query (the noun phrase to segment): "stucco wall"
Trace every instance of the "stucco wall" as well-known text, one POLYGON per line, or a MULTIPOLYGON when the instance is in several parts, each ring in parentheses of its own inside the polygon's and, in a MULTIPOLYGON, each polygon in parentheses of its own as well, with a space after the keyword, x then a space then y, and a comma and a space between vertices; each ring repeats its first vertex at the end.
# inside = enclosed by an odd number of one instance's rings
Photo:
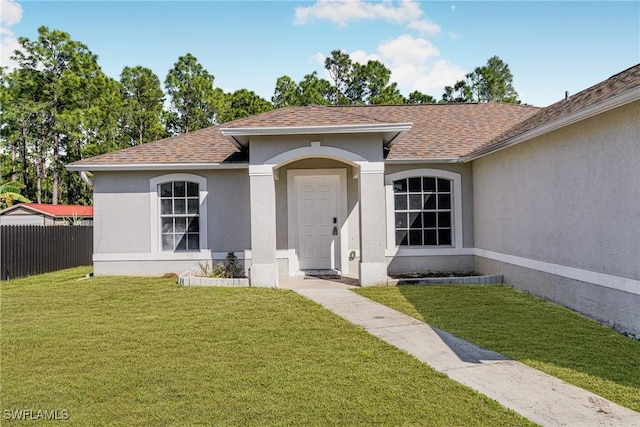
POLYGON ((347 134, 343 135, 312 135, 290 136, 270 136, 252 137, 250 147, 250 163, 255 165, 264 163, 279 154, 301 147, 310 147, 312 141, 320 141, 322 147, 333 147, 349 151, 358 155, 370 161, 382 161, 383 153, 383 143, 380 135, 366 134, 347 134))
MULTIPOLYGON (((181 272, 187 268, 192 268, 202 257, 185 260, 174 260, 164 259, 152 262, 146 254, 151 254, 159 249, 153 245, 158 245, 157 236, 152 235, 150 215, 150 178, 182 171, 146 171, 144 172, 98 172, 94 174, 94 258, 100 260, 94 263, 97 273, 106 274, 152 274, 159 274, 167 272, 181 272), (131 265, 137 262, 138 268, 131 265)), ((208 249, 212 252, 241 252, 250 248, 250 223, 249 180, 246 168, 234 170, 200 171, 190 172, 206 178, 208 195, 205 200, 208 216, 207 239, 208 249)), ((210 253, 208 259, 213 258, 210 253)))
POLYGON ((475 229, 475 246, 479 248, 602 273, 640 280, 640 136, 640 101, 631 104, 567 127, 536 139, 498 152, 473 162, 475 229))
POLYGON ((149 172, 96 172, 94 176, 94 254, 117 253, 151 253, 151 248, 149 209, 149 179, 158 174, 149 172))
POLYGON ((640 336, 640 296, 636 284, 640 277, 640 121, 640 102, 634 102, 535 139, 473 161, 475 232, 475 247, 494 253, 476 257, 476 269, 485 273, 503 274, 506 283, 559 303, 629 333, 640 336), (496 254, 519 257, 510 263, 496 254), (566 274, 577 272, 582 276, 581 280, 566 274), (530 259, 550 264, 529 263, 530 259))

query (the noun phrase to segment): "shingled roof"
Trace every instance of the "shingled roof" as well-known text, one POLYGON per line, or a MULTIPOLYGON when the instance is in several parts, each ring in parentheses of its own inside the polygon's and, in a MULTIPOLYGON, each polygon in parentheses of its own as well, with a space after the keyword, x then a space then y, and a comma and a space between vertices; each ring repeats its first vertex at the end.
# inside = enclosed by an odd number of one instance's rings
POLYGON ((412 122, 413 126, 410 130, 401 134, 395 141, 386 160, 451 159, 464 155, 492 140, 496 136, 535 114, 541 109, 536 107, 503 103, 467 103, 459 104, 395 105, 350 107, 329 107, 339 109, 352 109, 364 115, 388 122, 412 122))
POLYGON ((272 128, 285 127, 320 127, 350 125, 361 125, 391 123, 385 119, 366 114, 361 114, 360 108, 349 107, 343 108, 315 105, 308 106, 295 106, 278 109, 265 113, 249 117, 236 120, 222 124, 220 128, 249 128, 268 127, 272 128))
POLYGON ((451 158, 463 155, 491 140, 500 133, 536 113, 538 108, 527 106, 497 103, 482 104, 449 104, 370 106, 321 106, 289 107, 250 117, 237 120, 220 125, 78 161, 71 164, 71 169, 86 169, 91 166, 157 164, 228 164, 236 162, 247 162, 247 154, 239 150, 221 133, 220 129, 251 128, 267 127, 272 128, 383 124, 414 123, 410 130, 399 135, 387 159, 451 158))
POLYGON ((524 134, 543 125, 558 121, 569 116, 606 101, 635 89, 637 91, 636 98, 640 97, 640 63, 574 95, 553 104, 541 110, 536 114, 496 136, 472 152, 490 152, 493 148, 513 138, 524 134))
POLYGON ((248 163, 248 154, 239 149, 226 137, 222 134, 221 129, 299 128, 330 127, 361 125, 386 125, 412 123, 412 127, 395 139, 386 161, 409 161, 425 159, 453 160, 476 153, 486 153, 508 141, 551 122, 557 121, 636 88, 640 91, 640 68, 639 64, 577 94, 543 109, 531 106, 500 103, 429 104, 423 105, 318 106, 288 107, 150 143, 78 161, 69 165, 71 170, 89 170, 107 166, 121 167, 146 165, 151 168, 184 164, 201 165, 248 163))
POLYGON ((72 169, 83 169, 87 166, 148 164, 207 164, 247 162, 247 157, 246 153, 241 152, 225 137, 221 133, 218 125, 165 139, 81 160, 71 164, 72 169))

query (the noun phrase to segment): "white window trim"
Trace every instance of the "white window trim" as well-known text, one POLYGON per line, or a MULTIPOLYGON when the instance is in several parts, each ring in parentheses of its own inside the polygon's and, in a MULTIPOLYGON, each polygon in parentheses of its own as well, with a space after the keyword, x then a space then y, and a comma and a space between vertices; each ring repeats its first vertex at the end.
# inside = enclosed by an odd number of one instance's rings
POLYGON ((386 256, 412 256, 435 255, 451 255, 465 252, 463 246, 462 213, 462 194, 461 175, 458 173, 439 169, 425 168, 411 169, 389 174, 385 176, 385 184, 387 231, 387 245, 385 252, 386 256), (452 246, 442 247, 402 247, 395 244, 395 212, 393 186, 393 182, 397 180, 413 177, 423 177, 425 176, 448 179, 452 181, 453 187, 453 215, 452 234, 453 232, 452 246))
POLYGON ((158 176, 150 179, 149 193, 150 223, 151 253, 158 254, 163 254, 170 258, 176 258, 181 259, 185 257, 184 253, 197 254, 199 251, 172 252, 166 251, 162 251, 162 237, 160 227, 160 206, 158 194, 158 185, 163 183, 175 181, 187 181, 199 183, 199 242, 200 246, 199 253, 211 253, 208 249, 207 235, 207 197, 208 193, 207 188, 207 179, 199 175, 182 173, 175 173, 158 176))

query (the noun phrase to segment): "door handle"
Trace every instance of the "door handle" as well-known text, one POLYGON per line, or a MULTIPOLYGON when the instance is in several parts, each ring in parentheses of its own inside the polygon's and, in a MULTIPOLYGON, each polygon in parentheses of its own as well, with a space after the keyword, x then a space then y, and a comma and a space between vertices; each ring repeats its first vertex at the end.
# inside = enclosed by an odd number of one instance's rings
POLYGON ((338 231, 337 226, 334 226, 333 229, 333 235, 336 236, 338 235, 338 231))

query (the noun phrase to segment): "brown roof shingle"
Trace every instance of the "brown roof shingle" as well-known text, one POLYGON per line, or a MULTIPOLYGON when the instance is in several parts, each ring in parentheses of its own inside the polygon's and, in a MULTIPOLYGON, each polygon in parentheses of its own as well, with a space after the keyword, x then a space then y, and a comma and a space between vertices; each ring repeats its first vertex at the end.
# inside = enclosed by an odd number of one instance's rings
POLYGON ((496 136, 538 112, 539 108, 530 106, 501 103, 490 103, 472 104, 463 104, 392 105, 351 107, 328 107, 337 109, 346 108, 352 109, 364 115, 375 117, 385 122, 392 123, 413 122, 412 128, 402 134, 396 139, 387 159, 391 160, 433 158, 451 158, 461 156, 490 141, 496 136))
POLYGON ((538 111, 536 107, 508 104, 492 103, 484 104, 392 105, 388 106, 321 106, 289 107, 169 138, 75 162, 72 166, 104 165, 188 163, 227 163, 247 161, 246 153, 240 151, 220 132, 220 128, 332 126, 366 124, 395 123, 413 123, 412 128, 397 138, 388 159, 448 158, 460 156, 487 142, 500 133, 538 111))
POLYGON ((288 107, 150 143, 78 161, 73 166, 86 168, 93 165, 121 165, 187 163, 225 163, 248 162, 247 154, 239 150, 221 132, 220 128, 265 128, 326 126, 413 123, 412 129, 401 134, 395 141, 386 159, 392 160, 448 159, 457 158, 476 152, 490 149, 493 145, 603 101, 640 85, 640 68, 639 64, 577 94, 543 109, 530 106, 501 103, 457 104, 342 106, 322 106, 288 107))
POLYGON ((96 165, 109 165, 144 164, 155 163, 159 164, 176 163, 231 163, 247 161, 246 153, 241 152, 225 137, 220 133, 218 125, 161 140, 85 159, 72 163, 73 166, 96 165))
POLYGON ((353 107, 339 108, 316 105, 310 105, 308 106, 297 106, 287 107, 245 118, 240 119, 225 123, 219 127, 224 128, 291 127, 339 126, 342 125, 357 125, 387 123, 385 120, 369 115, 363 115, 359 114, 359 109, 353 107))
POLYGON ((544 124, 552 122, 621 94, 636 87, 640 88, 640 64, 638 64, 613 76, 572 96, 557 102, 541 110, 535 115, 515 126, 496 136, 490 141, 477 148, 482 150, 489 149, 494 145, 514 137, 525 133, 544 124))

